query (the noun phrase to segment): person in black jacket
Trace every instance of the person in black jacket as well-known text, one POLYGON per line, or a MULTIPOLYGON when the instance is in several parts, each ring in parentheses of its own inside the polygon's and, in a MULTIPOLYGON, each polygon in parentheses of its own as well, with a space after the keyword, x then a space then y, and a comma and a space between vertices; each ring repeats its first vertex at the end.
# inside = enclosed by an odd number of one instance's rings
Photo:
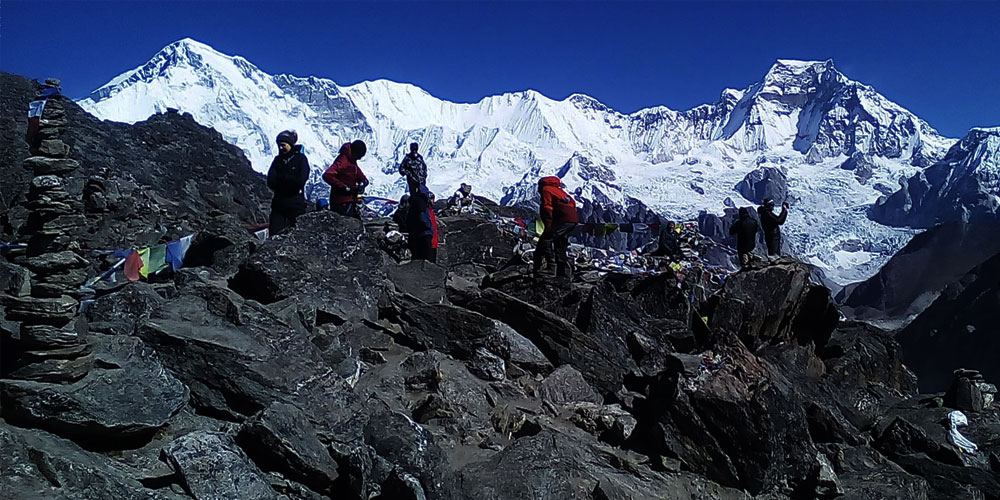
POLYGON ((780 255, 781 240, 780 225, 784 224, 787 217, 789 205, 786 202, 782 203, 782 209, 779 215, 774 215, 775 202, 770 198, 765 198, 762 206, 757 209, 761 225, 764 232, 768 256, 776 255, 780 255))
POLYGON ((436 262, 438 243, 438 233, 436 216, 433 209, 434 196, 425 186, 421 186, 410 195, 407 213, 407 226, 409 246, 412 260, 427 260, 431 262, 436 262))
POLYGON ((269 234, 274 235, 295 224, 297 217, 305 213, 307 206, 303 191, 309 175, 310 167, 301 145, 297 145, 297 134, 291 130, 287 130, 280 133, 277 138, 279 153, 272 162, 267 175, 267 186, 273 193, 269 223, 269 234))
POLYGON ((415 142, 410 144, 410 153, 405 156, 399 167, 399 171, 406 179, 410 193, 416 193, 420 187, 426 185, 427 173, 427 168, 423 158, 418 152, 418 144, 415 142))
POLYGON ((759 227, 757 221, 752 218, 749 207, 741 207, 739 210, 739 217, 729 229, 729 233, 737 235, 737 248, 741 269, 751 269, 751 255, 756 246, 756 240, 759 227))

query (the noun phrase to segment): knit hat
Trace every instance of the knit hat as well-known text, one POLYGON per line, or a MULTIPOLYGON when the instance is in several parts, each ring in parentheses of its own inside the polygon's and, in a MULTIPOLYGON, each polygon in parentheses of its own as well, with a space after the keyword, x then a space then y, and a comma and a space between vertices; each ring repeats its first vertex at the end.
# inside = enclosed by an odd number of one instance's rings
POLYGON ((775 204, 773 199, 771 198, 764 198, 763 202, 763 206, 772 206, 775 204))
POLYGON ((412 143, 411 143, 409 147, 412 152, 416 152, 418 149, 418 143, 414 142, 412 143))
POLYGON ((294 145, 297 141, 297 133, 293 130, 285 130, 278 134, 276 142, 280 144, 281 143, 285 143, 290 145, 294 145))
POLYGON ((354 140, 350 146, 350 150, 355 159, 359 159, 365 155, 367 151, 367 147, 365 143, 361 140, 354 140))

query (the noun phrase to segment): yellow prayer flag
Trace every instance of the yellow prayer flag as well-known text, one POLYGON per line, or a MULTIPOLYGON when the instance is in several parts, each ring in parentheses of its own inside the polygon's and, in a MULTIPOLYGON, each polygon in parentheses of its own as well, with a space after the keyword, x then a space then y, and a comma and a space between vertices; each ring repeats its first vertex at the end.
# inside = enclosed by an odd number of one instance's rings
POLYGON ((149 264, 150 260, 149 258, 150 248, 145 248, 140 250, 139 251, 139 256, 142 261, 142 265, 139 271, 140 275, 144 278, 147 278, 149 273, 149 264))

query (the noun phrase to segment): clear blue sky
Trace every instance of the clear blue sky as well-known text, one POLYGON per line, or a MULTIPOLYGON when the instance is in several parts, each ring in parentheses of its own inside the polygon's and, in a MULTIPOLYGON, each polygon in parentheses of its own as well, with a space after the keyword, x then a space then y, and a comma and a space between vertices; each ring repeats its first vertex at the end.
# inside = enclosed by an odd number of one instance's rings
POLYGON ((586 93, 625 113, 657 104, 680 110, 715 100, 724 87, 742 88, 761 77, 776 58, 834 59, 839 69, 852 78, 871 85, 892 100, 915 112, 946 135, 961 136, 972 126, 1000 125, 1000 2, 940 3, 921 2, 609 3, 473 3, 179 2, 59 2, 4 0, 0 4, 0 69, 32 77, 59 76, 68 95, 80 98, 123 71, 142 64, 167 43, 189 36, 225 53, 242 55, 269 73, 324 76, 343 84, 380 78, 413 83, 444 99, 473 102, 487 95, 532 88, 559 100, 575 92, 586 93))

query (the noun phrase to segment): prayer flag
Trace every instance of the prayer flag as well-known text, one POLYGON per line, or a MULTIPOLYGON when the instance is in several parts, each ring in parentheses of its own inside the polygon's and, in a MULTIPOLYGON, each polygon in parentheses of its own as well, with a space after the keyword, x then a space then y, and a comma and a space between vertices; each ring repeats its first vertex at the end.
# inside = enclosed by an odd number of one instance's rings
POLYGON ((141 272, 141 268, 143 267, 143 262, 139 252, 132 250, 132 251, 125 260, 125 275, 128 280, 133 282, 139 280, 141 272))
POLYGON ((179 240, 166 244, 166 254, 165 259, 174 271, 180 269, 183 265, 184 256, 182 250, 182 245, 179 240))
POLYGON ((150 248, 149 251, 149 260, 146 267, 148 268, 147 274, 153 274, 161 271, 167 267, 166 256, 166 245, 161 244, 150 248))
POLYGON ((142 263, 141 267, 139 269, 139 275, 144 278, 148 277, 149 271, 149 258, 150 248, 145 248, 138 251, 138 253, 142 263))

